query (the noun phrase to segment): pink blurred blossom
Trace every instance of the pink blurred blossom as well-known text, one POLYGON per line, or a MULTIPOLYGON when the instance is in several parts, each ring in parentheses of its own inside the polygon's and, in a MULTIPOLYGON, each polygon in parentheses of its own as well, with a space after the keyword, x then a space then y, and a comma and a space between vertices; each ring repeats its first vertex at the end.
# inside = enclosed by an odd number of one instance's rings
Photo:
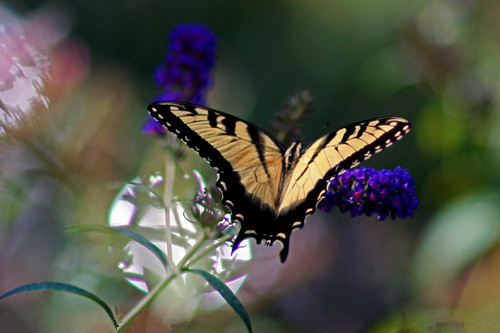
MULTIPOLYGON (((50 103, 72 88, 85 77, 88 67, 88 52, 83 44, 67 38, 68 24, 57 11, 49 10, 43 10, 26 19, 22 19, 9 15, 12 19, 5 23, 0 24, 0 136, 21 127, 26 121, 38 116, 40 110, 48 110, 50 103)), ((6 13, 4 8, 0 7, 0 12, 3 17, 6 13)))

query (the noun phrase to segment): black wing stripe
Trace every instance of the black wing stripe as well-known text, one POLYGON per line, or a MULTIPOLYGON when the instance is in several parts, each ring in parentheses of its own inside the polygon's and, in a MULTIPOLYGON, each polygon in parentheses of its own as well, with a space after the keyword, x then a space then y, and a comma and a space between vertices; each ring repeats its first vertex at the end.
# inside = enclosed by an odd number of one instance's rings
POLYGON ((355 137, 358 138, 362 138, 360 137, 364 134, 368 127, 369 122, 363 122, 358 125, 359 127, 357 134, 355 137))
POLYGON ((252 140, 253 143, 258 154, 259 159, 261 163, 268 178, 272 178, 267 167, 267 164, 265 158, 265 148, 262 142, 262 139, 260 134, 257 130, 256 128, 248 126, 247 128, 247 132, 252 140))
MULTIPOLYGON (((210 126, 213 128, 217 127, 217 119, 218 117, 216 113, 211 110, 208 111, 208 116, 207 118, 210 126)), ((196 122, 205 122, 200 120, 196 122)))
POLYGON ((234 118, 224 117, 223 121, 222 119, 222 124, 225 126, 226 132, 229 135, 233 136, 235 135, 236 121, 234 118))
POLYGON ((345 131, 343 136, 340 142, 343 143, 347 141, 349 139, 356 129, 357 126, 354 126, 353 125, 345 127, 345 131))

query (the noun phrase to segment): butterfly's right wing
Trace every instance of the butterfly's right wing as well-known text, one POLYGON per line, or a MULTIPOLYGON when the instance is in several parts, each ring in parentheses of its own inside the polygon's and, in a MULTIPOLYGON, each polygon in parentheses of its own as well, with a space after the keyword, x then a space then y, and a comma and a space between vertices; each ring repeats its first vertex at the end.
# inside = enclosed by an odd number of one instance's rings
POLYGON ((278 210, 278 222, 283 223, 290 223, 290 229, 301 228, 304 223, 305 216, 313 213, 318 203, 323 197, 326 190, 327 181, 348 169, 357 165, 383 149, 390 146, 396 141, 401 139, 410 129, 410 124, 406 119, 397 117, 388 117, 369 120, 349 125, 322 137, 309 146, 298 160, 292 172, 285 181, 283 193, 278 210))

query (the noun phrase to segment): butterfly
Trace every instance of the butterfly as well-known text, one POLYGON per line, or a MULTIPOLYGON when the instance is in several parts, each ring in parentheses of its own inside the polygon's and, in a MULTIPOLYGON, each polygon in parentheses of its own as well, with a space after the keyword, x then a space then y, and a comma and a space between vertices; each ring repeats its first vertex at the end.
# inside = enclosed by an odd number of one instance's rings
POLYGON ((218 178, 215 185, 221 190, 223 196, 222 203, 231 210, 232 220, 240 222, 240 230, 233 243, 233 253, 243 239, 253 237, 259 245, 263 239, 269 246, 279 240, 283 245, 280 255, 281 262, 285 262, 289 249, 289 241, 292 230, 303 227, 306 216, 312 214, 325 194, 328 181, 348 169, 353 167, 401 139, 411 128, 408 120, 398 117, 377 118, 352 124, 323 136, 304 149, 300 142, 294 142, 287 148, 275 138, 255 125, 226 113, 184 102, 157 102, 148 106, 149 112, 157 121, 189 146, 217 170, 218 178))

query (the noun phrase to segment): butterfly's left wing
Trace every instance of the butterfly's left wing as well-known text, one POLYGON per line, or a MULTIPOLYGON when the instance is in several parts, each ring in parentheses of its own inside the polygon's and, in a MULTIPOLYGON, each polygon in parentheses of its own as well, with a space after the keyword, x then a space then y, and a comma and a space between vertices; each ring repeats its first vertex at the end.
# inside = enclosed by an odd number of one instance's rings
POLYGON ((276 218, 276 207, 284 176, 283 169, 283 160, 284 148, 277 140, 256 126, 229 114, 208 108, 183 102, 161 102, 152 104, 148 108, 152 116, 196 152, 217 170, 219 177, 216 184, 223 194, 222 202, 231 209, 232 219, 239 222, 241 226, 240 231, 234 242, 234 250, 242 240, 249 237, 255 238, 258 243, 264 240, 272 244, 277 233, 274 227, 274 222, 276 218))
POLYGON ((399 140, 410 130, 410 124, 406 119, 397 117, 379 118, 356 123, 326 135, 322 137, 309 146, 300 157, 291 173, 287 176, 278 209, 278 222, 287 233, 287 238, 293 229, 303 227, 305 216, 313 213, 318 203, 324 196, 326 189, 327 181, 348 169, 355 166, 399 140))

